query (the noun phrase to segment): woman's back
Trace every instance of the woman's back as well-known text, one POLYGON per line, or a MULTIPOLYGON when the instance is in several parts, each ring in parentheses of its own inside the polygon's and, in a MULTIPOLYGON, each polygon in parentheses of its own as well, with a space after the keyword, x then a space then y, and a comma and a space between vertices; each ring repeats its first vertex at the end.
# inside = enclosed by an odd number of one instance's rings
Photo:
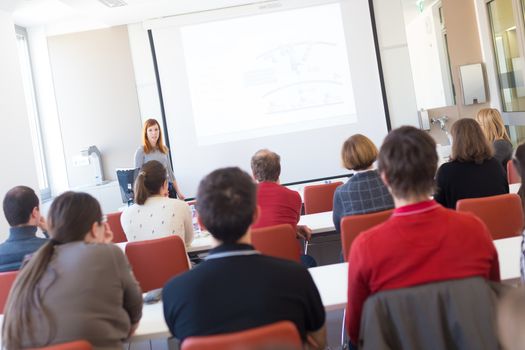
POLYGON ((466 198, 474 198, 483 197, 508 193, 509 189, 507 180, 501 164, 495 158, 491 158, 484 161, 479 165, 474 162, 467 162, 453 161, 443 164, 438 170, 436 178, 437 184, 437 191, 434 199, 447 208, 454 209, 458 200, 466 198))
POLYGON ((180 236, 187 245, 191 244, 194 235, 190 207, 183 201, 161 196, 152 196, 147 199, 143 205, 135 204, 125 209, 121 217, 121 223, 128 240, 129 241, 137 241, 160 238, 175 234, 180 236))
POLYGON ((42 300, 42 308, 48 312, 51 322, 44 321, 41 311, 31 308, 30 315, 33 325, 33 341, 28 334, 23 334, 22 343, 29 347, 42 346, 47 343, 49 334, 51 334, 50 343, 53 344, 82 339, 89 341, 95 349, 122 349, 121 341, 128 337, 132 324, 137 323, 141 317, 142 303, 141 291, 129 268, 128 262, 123 253, 117 246, 106 244, 95 244, 80 242, 74 242, 55 246, 55 253, 36 288, 35 293, 40 293, 42 300))

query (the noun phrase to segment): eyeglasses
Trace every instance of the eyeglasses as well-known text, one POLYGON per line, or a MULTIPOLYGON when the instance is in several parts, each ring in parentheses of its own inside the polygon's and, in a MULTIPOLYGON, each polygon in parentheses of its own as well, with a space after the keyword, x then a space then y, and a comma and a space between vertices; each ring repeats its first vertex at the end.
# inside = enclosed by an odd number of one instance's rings
POLYGON ((101 224, 103 224, 107 223, 108 219, 107 221, 107 216, 105 215, 103 215, 100 221, 101 224))

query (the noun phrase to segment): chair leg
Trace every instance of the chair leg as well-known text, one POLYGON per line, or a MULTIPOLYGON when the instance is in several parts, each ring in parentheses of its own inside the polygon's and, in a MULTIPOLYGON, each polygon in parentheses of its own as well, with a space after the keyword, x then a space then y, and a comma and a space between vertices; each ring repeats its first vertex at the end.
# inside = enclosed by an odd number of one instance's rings
POLYGON ((344 350, 348 348, 348 340, 345 327, 347 325, 345 324, 346 318, 346 309, 345 307, 343 314, 341 330, 341 349, 344 350))

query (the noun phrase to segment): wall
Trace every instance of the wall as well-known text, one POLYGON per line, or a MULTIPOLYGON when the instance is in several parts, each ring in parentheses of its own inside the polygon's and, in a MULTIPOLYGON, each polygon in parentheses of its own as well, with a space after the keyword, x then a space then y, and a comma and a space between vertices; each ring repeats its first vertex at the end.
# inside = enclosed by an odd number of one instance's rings
MULTIPOLYGON (((443 10, 447 31, 452 78, 455 89, 456 105, 447 107, 433 109, 429 110, 429 117, 438 117, 444 115, 449 116, 449 121, 447 126, 449 130, 454 121, 460 118, 468 117, 473 118, 480 109, 489 107, 492 97, 487 88, 487 103, 467 106, 463 106, 463 95, 459 71, 461 65, 484 62, 483 56, 481 51, 480 40, 476 15, 475 0, 442 0, 443 10)), ((437 125, 433 125, 431 133, 438 143, 448 144, 448 141, 437 125)))
MULTIPOLYGON (((7 191, 15 185, 25 185, 38 189, 35 163, 33 155, 29 125, 17 51, 14 24, 9 14, 0 10, 0 50, 1 54, 0 75, 0 119, 3 126, 2 145, 0 149, 0 161, 2 172, 0 179, 0 198, 2 199, 7 191)), ((0 216, 0 240, 3 241, 8 235, 8 225, 2 212, 0 216)))
POLYGON ((411 125, 419 127, 419 122, 417 114, 416 98, 410 65, 410 61, 404 22, 402 4, 401 0, 375 0, 373 1, 380 53, 390 116, 392 129, 403 125, 411 125))
POLYGON ((51 37, 47 38, 58 112, 61 128, 69 183, 70 187, 87 185, 92 180, 85 167, 74 166, 73 159, 84 148, 90 145, 96 145, 102 154, 105 179, 116 179, 115 168, 132 167, 134 152, 140 143, 141 124, 137 93, 126 26, 110 28, 51 37))

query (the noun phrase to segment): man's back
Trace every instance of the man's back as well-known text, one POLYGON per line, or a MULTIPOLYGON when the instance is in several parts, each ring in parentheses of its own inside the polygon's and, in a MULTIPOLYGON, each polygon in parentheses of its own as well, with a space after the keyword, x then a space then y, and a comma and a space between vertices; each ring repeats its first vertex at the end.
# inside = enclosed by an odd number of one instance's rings
POLYGON ((367 297, 379 291, 397 289, 426 283, 477 276, 499 281, 499 266, 497 253, 487 229, 480 220, 470 214, 460 213, 446 209, 434 201, 426 201, 396 209, 391 218, 384 223, 360 234, 353 243, 350 254, 347 320, 351 339, 357 339, 361 309, 367 297))
POLYGON ((283 224, 290 224, 295 228, 299 220, 302 202, 299 194, 283 186, 273 182, 262 182, 258 185, 257 198, 257 203, 260 209, 260 215, 259 220, 251 227, 257 228, 283 224))
POLYGON ((0 272, 15 271, 19 269, 25 256, 33 253, 40 248, 43 244, 47 242, 47 239, 35 237, 35 234, 37 229, 36 226, 22 226, 20 227, 12 227, 10 230, 10 235, 8 239, 0 245, 0 272))
POLYGON ((211 258, 190 271, 169 281, 163 289, 164 312, 166 321, 173 335, 182 340, 190 336, 199 336, 239 331, 283 320, 289 320, 295 323, 304 341, 307 332, 317 331, 324 325, 325 317, 324 309, 318 291, 308 271, 296 263, 257 254, 249 244, 232 244, 214 249, 210 254, 211 258))

